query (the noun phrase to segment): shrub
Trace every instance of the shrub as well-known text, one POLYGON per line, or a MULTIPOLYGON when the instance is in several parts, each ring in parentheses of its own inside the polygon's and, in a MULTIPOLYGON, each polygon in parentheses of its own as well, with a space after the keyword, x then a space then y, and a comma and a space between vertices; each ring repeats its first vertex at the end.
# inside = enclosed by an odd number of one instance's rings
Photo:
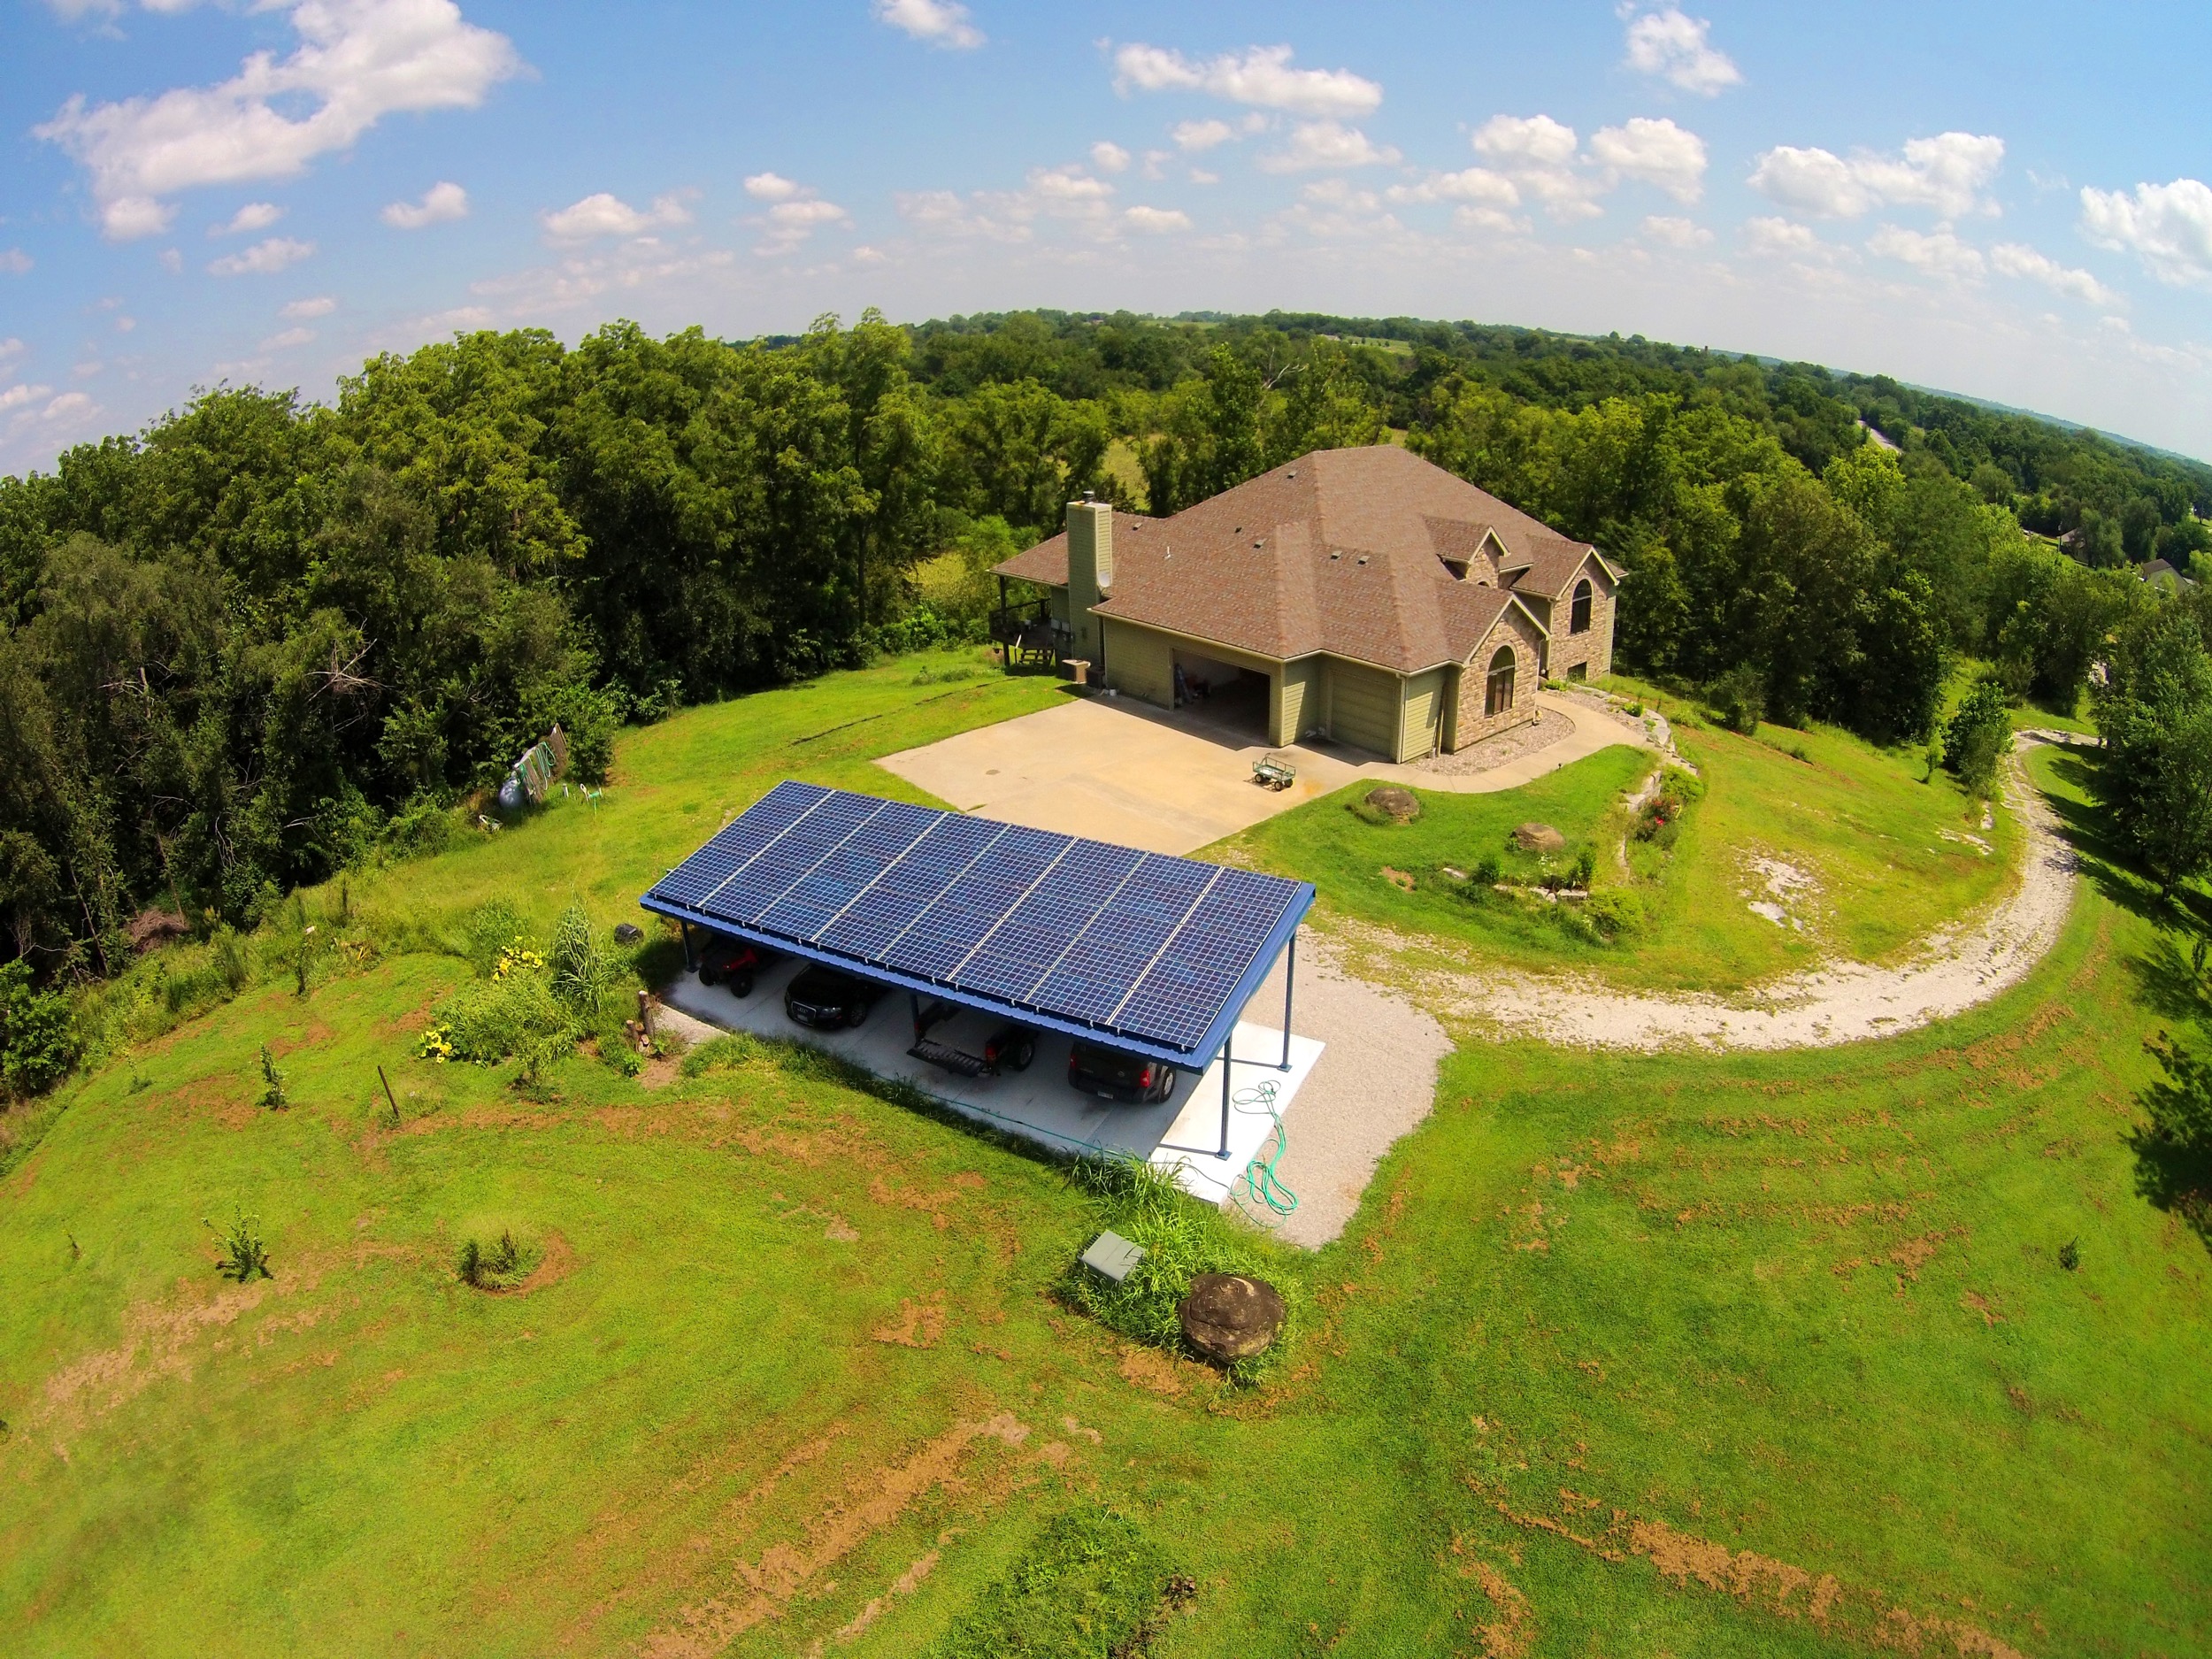
POLYGON ((1634 934, 1641 930, 1647 919, 1643 900, 1635 893, 1627 889, 1609 887, 1592 894, 1584 907, 1584 917, 1607 940, 1634 934))
POLYGON ((1085 1507, 1049 1520, 1003 1574, 995 1578, 927 1652, 927 1659, 1056 1659, 1064 1655, 1093 1655, 1107 1659, 1147 1655, 1167 1607, 1187 1601, 1197 1587, 1188 1577, 1176 1573, 1141 1523, 1104 1507, 1085 1507))
POLYGON ((1944 731, 1944 764, 1958 777, 1962 787, 1972 795, 1986 799, 1993 790, 1998 766, 2010 741, 2010 698, 2000 679, 1985 675, 1970 690, 1944 731))
POLYGON ((523 933, 522 918, 511 903, 503 899, 491 901, 477 910, 470 917, 457 953, 466 957, 478 975, 490 978, 502 956, 523 933))
POLYGON ((225 925, 217 928, 211 938, 211 959, 215 971, 233 995, 242 989, 250 977, 250 963, 244 942, 235 929, 225 925))
POLYGON ((1704 794, 1703 780, 1680 768, 1670 768, 1664 773, 1658 792, 1641 807, 1634 831, 1635 838, 1666 850, 1673 845, 1683 814, 1704 794))
POLYGON ((272 1278, 266 1246, 259 1233, 257 1218, 247 1216, 241 1210, 235 1212, 229 1226, 219 1232, 219 1271, 222 1276, 242 1284, 256 1279, 272 1278))
POLYGON ((1502 860, 1497 853, 1490 852, 1483 855, 1475 864, 1470 877, 1471 885, 1485 891, 1492 890, 1504 878, 1502 860))
POLYGON ((580 902, 573 902, 564 912, 557 926, 549 957, 553 988, 557 995, 588 1018, 597 1018, 603 984, 607 975, 606 965, 592 933, 589 918, 580 902))
POLYGON ((1594 845, 1585 843, 1578 850, 1572 866, 1569 886, 1587 892, 1594 879, 1597 863, 1597 852, 1594 845))
POLYGON ((509 1289, 526 1279, 543 1255, 534 1244, 517 1240, 511 1227, 503 1227, 497 1237, 486 1246, 472 1235, 465 1239, 457 1254, 457 1276, 465 1283, 478 1289, 496 1290, 509 1289))
POLYGON ((1721 676, 1707 688, 1706 698, 1714 718, 1731 730, 1747 736, 1755 733, 1765 711, 1765 686, 1757 668, 1746 663, 1721 676))
POLYGON ((265 1109, 281 1110, 289 1104, 285 1087, 285 1075, 275 1064, 273 1054, 266 1043, 260 1046, 259 1057, 260 1068, 265 1085, 259 1102, 265 1109))
POLYGON ((465 984, 440 1004, 432 1027, 424 1035, 422 1053, 432 1054, 430 1039, 434 1033, 445 1057, 487 1065, 525 1054, 549 1040, 567 1040, 572 1030, 570 1010, 554 996, 543 973, 524 968, 496 979, 465 984))
POLYGON ((77 1058, 79 1048, 69 998, 59 991, 35 989, 28 964, 19 959, 0 964, 0 1077, 10 1092, 25 1096, 41 1092, 65 1075, 77 1058))

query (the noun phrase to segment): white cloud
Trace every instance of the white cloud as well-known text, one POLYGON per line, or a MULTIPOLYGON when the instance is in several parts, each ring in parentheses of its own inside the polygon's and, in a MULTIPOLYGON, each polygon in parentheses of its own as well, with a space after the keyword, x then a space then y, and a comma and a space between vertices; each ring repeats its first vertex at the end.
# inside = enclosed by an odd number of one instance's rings
POLYGON ((1520 194, 1511 180, 1501 173, 1481 167, 1471 167, 1460 172, 1434 174, 1417 184, 1392 186, 1386 193, 1386 200, 1400 204, 1446 201, 1470 203, 1494 208, 1509 208, 1520 205, 1520 194))
POLYGON ((285 210, 273 204, 256 202, 242 205, 229 220, 222 225, 210 227, 207 234, 211 238, 252 233, 267 228, 283 217, 285 210))
POLYGON ((161 250, 157 257, 160 266, 166 273, 172 275, 182 274, 183 260, 180 251, 174 248, 161 250))
POLYGON ((1678 88, 1710 97, 1744 80, 1733 61, 1709 43, 1709 21, 1692 19, 1671 4, 1664 9, 1632 17, 1626 33, 1627 65, 1642 73, 1661 77, 1678 88))
POLYGON ((749 195, 758 200, 772 202, 789 200, 803 194, 803 186, 770 171, 749 176, 744 180, 744 188, 749 195))
POLYGON ((452 0, 296 0, 289 17, 303 42, 288 58, 257 52, 227 82, 96 104, 74 96, 34 134, 60 146, 87 167, 105 234, 116 241, 152 234, 166 227, 175 211, 162 199, 197 186, 297 176, 318 156, 351 145, 388 113, 476 107, 493 84, 520 71, 521 62, 506 36, 466 23, 452 0))
POLYGON ((1119 173, 1126 170, 1132 160, 1131 153, 1122 147, 1109 141, 1101 141, 1091 145, 1090 154, 1094 166, 1102 173, 1119 173))
POLYGON ((19 337, 0 338, 0 364, 5 364, 24 352, 26 349, 25 342, 19 337))
POLYGON ((611 193, 598 192, 583 198, 564 209, 540 215, 549 242, 580 242, 603 236, 636 236, 658 228, 688 223, 692 216, 679 196, 671 194, 656 198, 648 211, 634 209, 611 193))
POLYGON ((1707 162, 1706 148, 1701 137, 1664 119, 1634 118, 1621 127, 1602 128, 1594 134, 1589 146, 1590 157, 1613 177, 1640 180, 1659 188, 1686 204, 1700 200, 1707 162))
POLYGON ((919 230, 933 235, 982 238, 1009 243, 1028 242, 1033 239, 1035 220, 1051 219, 1073 222, 1083 235, 1110 241, 1117 220, 1110 205, 1116 187, 1085 172, 1079 165, 1070 164, 1054 168, 1032 168, 1018 191, 976 191, 964 198, 949 189, 902 193, 895 198, 900 215, 919 230))
POLYGON ((295 327, 267 338, 261 342, 259 349, 265 351, 287 349, 311 342, 317 337, 315 331, 305 327, 295 327))
POLYGON ((1543 204, 1553 217, 1562 219, 1593 217, 1602 211, 1591 198, 1601 188, 1599 182, 1576 171, 1578 140, 1575 130, 1542 113, 1527 119, 1501 114, 1494 117, 1473 135, 1472 146, 1513 181, 1522 194, 1543 204))
POLYGON ((1884 225, 1867 242, 1869 250, 1879 256, 1897 259, 1927 273, 1958 278, 1978 277, 1986 266, 1979 250, 1960 240, 1951 230, 1940 228, 1924 234, 1890 225, 1884 225))
POLYGON ((1686 218, 1658 216, 1648 216, 1642 221, 1641 233, 1647 239, 1685 250, 1708 245, 1713 242, 1714 234, 1710 230, 1686 218))
POLYGON ((1301 123, 1294 127, 1284 150, 1262 156, 1257 164, 1265 172, 1286 173, 1326 168, 1348 168, 1397 163, 1402 157, 1394 147, 1378 145, 1357 128, 1348 127, 1332 119, 1301 123))
POLYGON ((379 216, 385 225, 405 230, 417 230, 439 223, 458 220, 467 217, 470 208, 467 193, 462 186, 449 180, 434 183, 418 202, 394 202, 384 206, 379 216))
POLYGON ((1184 153, 1201 153, 1233 139, 1236 134, 1229 124, 1217 119, 1209 119, 1204 120, 1186 120, 1172 127, 1171 136, 1184 153))
POLYGON ((47 423, 87 419, 101 412, 100 408, 88 395, 82 392, 71 391, 55 397, 40 413, 40 419, 47 423))
POLYGON ((281 308, 280 316, 290 320, 308 320, 329 315, 338 308, 338 302, 333 297, 326 296, 305 298, 289 303, 281 308))
POLYGON ((1194 166, 1188 171, 1187 177, 1190 183, 1202 186, 1220 183, 1221 174, 1194 166))
POLYGON ((274 237, 211 262, 207 268, 211 274, 225 277, 245 274, 272 274, 312 256, 316 244, 290 238, 274 237))
POLYGON ((1204 62, 1194 61, 1174 50, 1133 42, 1119 48, 1115 56, 1117 89, 1125 95, 1132 88, 1146 91, 1186 90, 1204 92, 1231 102, 1320 118, 1359 117, 1371 113, 1383 101, 1382 87, 1346 69, 1329 71, 1292 68, 1290 46, 1251 47, 1243 55, 1224 54, 1204 62))
POLYGON ((1768 217, 1750 219, 1744 226, 1747 245, 1753 253, 1800 256, 1814 253, 1824 246, 1811 227, 1785 219, 1768 217))
POLYGON ((115 332, 122 334, 129 334, 137 327, 136 319, 127 315, 122 315, 116 318, 112 326, 115 332))
POLYGON ((952 0, 876 0, 875 13, 878 19, 929 44, 950 50, 973 50, 985 44, 987 36, 970 21, 969 8, 952 0))
POLYGON ((19 249, 12 248, 0 252, 0 273, 17 275, 27 274, 34 266, 35 261, 19 249))
POLYGON ((802 245, 816 230, 831 224, 849 223, 849 216, 842 207, 825 200, 811 197, 779 203, 770 208, 764 217, 769 236, 758 250, 765 254, 784 254, 802 245))
POLYGON ((1998 205, 1981 193, 2001 169, 2006 146, 1999 137, 1951 132, 1908 141, 1898 157, 1856 150, 1847 160, 1823 149, 1778 146, 1760 155, 1747 182, 1784 208, 1817 218, 1855 218, 1881 204, 1930 207, 1946 220, 1978 211, 1995 216, 1998 205))
POLYGON ((1188 215, 1179 210, 1162 209, 1147 205, 1133 205, 1125 210, 1122 215, 1123 221, 1135 230, 1156 234, 1188 230, 1193 227, 1188 215))
POLYGON ((46 385, 18 384, 0 391, 0 412, 23 407, 50 394, 53 388, 46 385))
POLYGON ((2181 178, 2163 185, 2139 183, 2132 193, 2082 188, 2082 234, 2096 246, 2134 253, 2159 280, 2174 285, 2212 285, 2212 188, 2194 178, 2181 178))
POLYGON ((2058 293, 2075 298, 2091 306, 2108 309, 2121 304, 2120 297, 2085 270, 2064 267, 2031 246, 2006 242, 1991 249, 1989 257, 1993 269, 2007 276, 2035 281, 2058 293))

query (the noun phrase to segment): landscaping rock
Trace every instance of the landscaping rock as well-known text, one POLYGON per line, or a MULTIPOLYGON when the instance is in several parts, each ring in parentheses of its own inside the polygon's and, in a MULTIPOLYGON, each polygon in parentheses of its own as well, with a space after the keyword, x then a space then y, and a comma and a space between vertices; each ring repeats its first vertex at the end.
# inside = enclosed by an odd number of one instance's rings
POLYGON ((1272 1342, 1286 1315, 1283 1297, 1267 1282, 1240 1275, 1203 1273, 1194 1279, 1190 1291, 1179 1308, 1179 1322, 1188 1341, 1202 1353, 1224 1363, 1261 1353, 1272 1342))
POLYGON ((642 929, 634 923, 625 922, 618 925, 613 931, 614 939, 618 944, 632 945, 641 941, 643 938, 642 929))
POLYGON ((1553 826, 1535 822, 1525 822, 1516 827, 1512 833, 1515 842, 1522 850, 1535 852, 1555 852, 1563 850, 1566 845, 1565 836, 1553 826))
POLYGON ((1372 790, 1365 796, 1366 804, 1377 812, 1396 823, 1410 823, 1419 817, 1421 809, 1417 797, 1404 788, 1384 785, 1372 790))

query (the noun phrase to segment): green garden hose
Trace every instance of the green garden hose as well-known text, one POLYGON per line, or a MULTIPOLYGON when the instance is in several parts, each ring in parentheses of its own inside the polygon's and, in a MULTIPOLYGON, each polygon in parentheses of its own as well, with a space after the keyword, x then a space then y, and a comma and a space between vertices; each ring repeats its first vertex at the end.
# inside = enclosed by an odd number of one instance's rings
POLYGON ((1235 1110, 1251 1116, 1263 1110, 1273 1121, 1274 1151, 1263 1161, 1256 1155, 1241 1176, 1248 1195, 1279 1216, 1287 1217, 1298 1208, 1298 1197, 1278 1176, 1278 1166, 1287 1148, 1287 1133, 1275 1103, 1279 1087, 1274 1079, 1265 1079, 1238 1091, 1232 1098, 1235 1110))

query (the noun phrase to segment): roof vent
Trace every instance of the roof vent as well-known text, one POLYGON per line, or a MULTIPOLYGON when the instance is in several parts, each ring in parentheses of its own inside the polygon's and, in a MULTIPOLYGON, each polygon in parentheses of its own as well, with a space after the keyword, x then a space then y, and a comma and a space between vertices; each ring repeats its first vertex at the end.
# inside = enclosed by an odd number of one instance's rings
POLYGON ((1298 475, 1295 469, 1292 469, 1286 472, 1286 478, 1294 480, 1298 475))
POLYGON ((1358 557, 1356 563, 1361 565, 1366 565, 1369 562, 1369 556, 1363 555, 1358 557))
POLYGON ((1253 542, 1253 546, 1256 549, 1263 548, 1265 544, 1265 538, 1258 538, 1253 542))
POLYGON ((1328 556, 1332 561, 1340 560, 1341 557, 1341 550, 1331 550, 1328 556))

